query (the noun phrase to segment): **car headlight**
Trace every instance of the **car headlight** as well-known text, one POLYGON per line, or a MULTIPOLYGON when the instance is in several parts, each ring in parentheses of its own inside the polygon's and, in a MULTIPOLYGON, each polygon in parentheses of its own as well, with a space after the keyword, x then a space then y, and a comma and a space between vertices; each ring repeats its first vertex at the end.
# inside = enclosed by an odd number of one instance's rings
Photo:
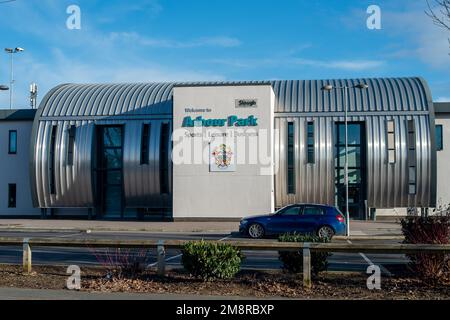
POLYGON ((248 220, 242 219, 244 220, 241 220, 240 224, 243 225, 244 225, 248 223, 248 220))

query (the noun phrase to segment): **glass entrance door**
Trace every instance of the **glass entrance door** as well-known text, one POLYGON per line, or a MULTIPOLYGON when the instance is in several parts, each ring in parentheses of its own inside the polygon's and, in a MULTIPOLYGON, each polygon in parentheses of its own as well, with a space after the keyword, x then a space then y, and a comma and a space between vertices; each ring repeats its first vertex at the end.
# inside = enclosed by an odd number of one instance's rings
MULTIPOLYGON (((364 219, 365 215, 366 185, 366 154, 365 127, 364 123, 354 122, 348 122, 348 167, 349 199, 349 214, 351 219, 364 219)), ((336 123, 336 128, 335 167, 336 202, 341 211, 344 213, 346 212, 346 199, 345 176, 345 123, 336 123)))
POLYGON ((102 126, 98 128, 98 149, 97 176, 98 202, 99 208, 103 218, 123 218, 123 153, 123 128, 120 126, 102 126))

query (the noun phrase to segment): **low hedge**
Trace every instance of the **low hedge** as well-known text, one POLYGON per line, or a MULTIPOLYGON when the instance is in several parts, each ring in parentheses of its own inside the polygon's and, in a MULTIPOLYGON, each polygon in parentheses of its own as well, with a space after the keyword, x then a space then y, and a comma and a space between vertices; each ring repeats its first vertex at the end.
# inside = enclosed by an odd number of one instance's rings
MULTIPOLYGON (((408 217, 401 220, 402 229, 405 239, 403 243, 410 244, 450 244, 450 215, 447 211, 445 214, 438 214, 433 216, 423 217, 408 217)), ((425 281, 438 282, 443 281, 445 282, 450 281, 450 254, 438 253, 430 254, 422 253, 420 254, 407 254, 411 262, 411 266, 415 274, 425 281)))
POLYGON ((240 269, 241 261, 244 260, 240 250, 226 243, 209 243, 202 240, 186 243, 182 249, 182 263, 185 269, 192 275, 203 280, 208 281, 215 279, 229 279, 235 276, 240 269))
MULTIPOLYGON (((279 251, 279 259, 283 264, 283 269, 291 273, 301 273, 303 270, 303 257, 302 252, 289 252, 279 251)), ((300 234, 294 233, 292 234, 288 233, 280 236, 278 239, 279 242, 315 242, 326 243, 330 241, 329 239, 325 238, 322 239, 315 235, 309 234, 300 234)), ((314 275, 318 275, 319 273, 328 269, 328 265, 327 258, 331 255, 326 252, 311 252, 311 273, 314 275)))

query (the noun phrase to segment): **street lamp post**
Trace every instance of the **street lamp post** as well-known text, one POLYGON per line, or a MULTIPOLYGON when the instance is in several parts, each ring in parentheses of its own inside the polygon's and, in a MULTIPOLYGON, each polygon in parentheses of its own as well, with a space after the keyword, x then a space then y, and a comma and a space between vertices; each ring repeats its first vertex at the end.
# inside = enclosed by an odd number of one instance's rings
POLYGON ((349 87, 351 86, 333 87, 335 86, 329 84, 324 86, 322 89, 326 91, 338 90, 342 90, 344 97, 344 106, 345 128, 345 155, 344 174, 345 194, 346 222, 346 229, 347 227, 346 234, 348 238, 350 235, 350 229, 349 204, 349 184, 348 179, 349 181, 348 172, 348 115, 349 93, 349 88, 355 88, 363 90, 364 89, 368 89, 368 85, 360 83, 356 85, 349 87))
POLYGON ((14 95, 13 97, 14 85, 14 75, 13 70, 14 64, 13 59, 13 55, 17 53, 25 51, 24 50, 24 49, 20 47, 17 47, 13 49, 11 48, 6 48, 4 49, 6 53, 10 55, 10 109, 12 109, 13 105, 13 101, 14 95))

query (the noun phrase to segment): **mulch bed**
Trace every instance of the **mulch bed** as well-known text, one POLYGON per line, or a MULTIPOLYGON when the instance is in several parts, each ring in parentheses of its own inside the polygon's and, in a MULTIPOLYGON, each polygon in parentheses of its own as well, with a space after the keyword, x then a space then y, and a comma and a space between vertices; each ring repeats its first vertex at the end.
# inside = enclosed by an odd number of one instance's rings
MULTIPOLYGON (((116 292, 190 294, 255 297, 262 298, 278 297, 312 299, 441 299, 450 300, 450 284, 444 284, 432 285, 411 277, 402 277, 398 276, 390 278, 382 277, 381 290, 368 290, 366 286, 367 275, 357 273, 325 273, 313 280, 313 287, 310 291, 303 289, 301 277, 280 272, 272 272, 242 271, 232 280, 220 280, 212 282, 205 282, 193 278, 182 270, 173 270, 168 272, 165 278, 158 277, 154 272, 150 271, 135 279, 119 279, 109 280, 105 278, 106 271, 100 267, 82 267, 82 290, 92 292, 116 292)), ((0 287, 36 288, 43 289, 64 289, 68 275, 65 267, 34 266, 34 272, 30 275, 23 275, 19 266, 0 265, 0 287)))

